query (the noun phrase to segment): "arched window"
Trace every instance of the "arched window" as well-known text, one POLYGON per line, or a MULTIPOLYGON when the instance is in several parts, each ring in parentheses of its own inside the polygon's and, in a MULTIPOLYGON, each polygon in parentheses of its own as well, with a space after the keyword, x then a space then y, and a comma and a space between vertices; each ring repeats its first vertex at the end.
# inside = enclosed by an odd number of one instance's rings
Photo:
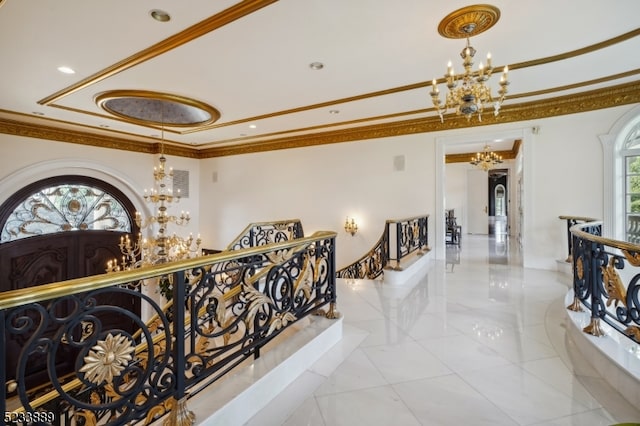
POLYGON ((76 231, 105 230, 130 233, 132 229, 130 218, 126 209, 115 197, 98 187, 80 183, 63 183, 40 188, 28 194, 20 200, 4 222, 0 236, 0 244, 32 236, 61 232, 76 231))
POLYGON ((637 123, 627 134, 622 145, 621 154, 624 160, 625 192, 625 239, 630 242, 635 243, 640 243, 640 123, 637 123))

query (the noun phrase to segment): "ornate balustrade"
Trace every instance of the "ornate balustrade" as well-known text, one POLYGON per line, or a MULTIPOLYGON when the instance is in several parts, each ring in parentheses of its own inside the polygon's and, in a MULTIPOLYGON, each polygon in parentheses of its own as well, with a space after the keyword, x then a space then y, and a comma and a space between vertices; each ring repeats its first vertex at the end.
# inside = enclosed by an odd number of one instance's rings
POLYGON ((339 278, 368 279, 375 279, 382 275, 385 268, 389 268, 389 262, 394 259, 396 266, 392 269, 401 270, 400 261, 416 251, 420 255, 429 250, 428 243, 428 221, 429 215, 423 215, 404 219, 386 220, 384 232, 372 249, 353 263, 339 270, 336 275, 339 278))
POLYGON ((572 263, 572 243, 571 228, 575 225, 580 223, 593 222, 598 220, 594 218, 583 217, 577 216, 568 216, 564 215, 559 217, 560 219, 566 221, 567 242, 568 248, 567 246, 567 251, 568 255, 565 261, 568 263, 572 263))
POLYGON ((608 324, 613 329, 640 344, 640 245, 615 240, 602 237, 602 222, 592 221, 571 226, 574 302, 566 308, 575 311, 582 311, 584 306, 591 311, 591 323, 582 331, 599 337, 604 334, 601 322, 608 324))
POLYGON ((381 236, 372 249, 356 261, 336 272, 336 278, 367 279, 374 279, 382 275, 389 259, 388 251, 389 247, 388 240, 388 226, 385 229, 381 236))
POLYGON ((269 222, 258 222, 249 224, 228 246, 225 250, 236 250, 244 248, 255 247, 267 244, 281 242, 304 237, 303 228, 300 219, 292 219, 290 220, 285 220, 269 222))
MULTIPOLYGON (((417 251, 418 255, 422 255, 425 252, 430 250, 428 246, 428 221, 429 215, 425 215, 402 219, 387 220, 386 226, 387 232, 391 234, 395 233, 395 246, 390 245, 389 253, 390 255, 389 260, 395 260, 396 264, 393 270, 402 270, 400 263, 402 259, 417 251)), ((391 242, 391 235, 388 241, 391 242)))
POLYGON ((0 294, 0 338, 6 345, 0 356, 0 406, 15 419, 38 419, 47 422, 55 415, 54 424, 148 424, 162 417, 165 425, 193 425, 193 415, 188 409, 188 398, 196 394, 246 359, 259 356, 261 349, 288 326, 313 313, 322 313, 331 319, 337 317, 335 283, 335 232, 319 232, 310 237, 222 253, 158 266, 79 279, 0 294), (141 289, 167 277, 172 280, 173 302, 162 308, 141 289), (145 321, 129 309, 109 304, 110 297, 122 292, 139 300, 148 317, 145 321), (47 378, 46 383, 34 390, 26 384, 35 373, 47 378), (6 351, 21 351, 17 365, 7 365, 6 351), (108 324, 116 320, 122 325, 127 319, 131 326, 114 328, 108 324))
POLYGON ((631 214, 627 216, 627 223, 626 238, 628 242, 635 244, 640 244, 640 215, 631 214))

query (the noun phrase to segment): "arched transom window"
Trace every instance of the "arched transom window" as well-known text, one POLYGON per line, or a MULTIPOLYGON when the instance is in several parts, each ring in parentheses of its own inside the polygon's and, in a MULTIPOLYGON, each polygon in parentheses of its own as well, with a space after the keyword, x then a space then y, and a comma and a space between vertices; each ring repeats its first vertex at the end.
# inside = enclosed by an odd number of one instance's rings
POLYGON ((123 232, 131 232, 131 221, 124 206, 115 198, 103 190, 95 187, 81 184, 61 184, 47 187, 32 193, 21 201, 8 217, 3 226, 0 236, 0 244, 32 236, 71 231, 104 230, 123 232))

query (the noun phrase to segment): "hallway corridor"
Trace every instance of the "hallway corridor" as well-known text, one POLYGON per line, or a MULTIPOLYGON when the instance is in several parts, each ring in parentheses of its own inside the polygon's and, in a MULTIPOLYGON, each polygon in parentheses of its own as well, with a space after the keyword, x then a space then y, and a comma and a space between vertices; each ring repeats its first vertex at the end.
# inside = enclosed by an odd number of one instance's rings
POLYGON ((621 422, 640 421, 640 413, 604 382, 573 348, 565 333, 566 322, 563 303, 571 278, 553 272, 522 268, 517 250, 503 236, 493 237, 464 235, 461 249, 450 246, 447 261, 430 261, 404 285, 393 286, 378 282, 359 280, 338 280, 338 308, 344 317, 343 340, 247 424, 251 426, 278 425, 299 426, 478 425, 609 425, 621 422))

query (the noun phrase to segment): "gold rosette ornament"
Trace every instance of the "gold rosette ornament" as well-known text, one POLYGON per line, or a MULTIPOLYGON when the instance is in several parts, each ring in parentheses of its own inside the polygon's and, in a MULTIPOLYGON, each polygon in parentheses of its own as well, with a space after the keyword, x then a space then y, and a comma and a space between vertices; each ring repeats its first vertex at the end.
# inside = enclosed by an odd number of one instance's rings
POLYGON ((126 366, 132 359, 132 354, 135 349, 128 338, 120 334, 113 336, 110 332, 105 339, 98 342, 84 359, 85 364, 79 371, 85 374, 85 378, 94 384, 99 385, 104 382, 111 384, 114 378, 120 375, 126 366))

